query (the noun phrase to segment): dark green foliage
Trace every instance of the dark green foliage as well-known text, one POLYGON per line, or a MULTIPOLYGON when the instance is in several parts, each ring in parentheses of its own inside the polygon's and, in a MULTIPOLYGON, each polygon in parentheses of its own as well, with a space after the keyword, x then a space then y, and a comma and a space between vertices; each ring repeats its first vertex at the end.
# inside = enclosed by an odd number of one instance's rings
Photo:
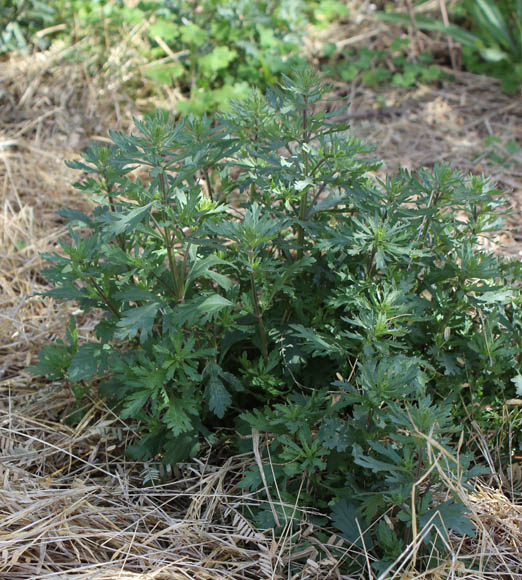
MULTIPOLYGON (((306 70, 263 95, 256 91, 217 121, 189 118, 176 124, 162 111, 136 122, 139 135, 113 134, 110 147, 91 146, 82 161, 69 164, 86 173, 78 188, 98 201, 90 217, 67 209, 60 214, 70 221, 70 240, 53 256, 46 277, 55 286, 50 295, 75 301, 85 312, 95 308, 102 312, 92 343, 46 347, 36 370, 51 377, 97 385, 123 419, 135 420, 141 438, 128 452, 136 458, 160 457, 167 465, 196 456, 203 442, 231 441, 231 426, 236 428, 238 450, 252 449, 248 434, 271 434, 270 443, 259 448, 266 463, 264 478, 283 500, 278 519, 292 518, 293 506, 314 506, 329 515, 348 539, 366 544, 382 571, 411 539, 412 527, 435 522, 427 541, 450 529, 461 534, 474 533, 457 498, 444 496, 439 469, 449 477, 469 478, 471 456, 461 452, 458 463, 449 459, 463 423, 470 415, 488 429, 486 408, 515 395, 520 368, 521 337, 520 292, 515 285, 521 265, 483 252, 479 241, 501 226, 499 194, 485 178, 466 176, 442 166, 376 181, 369 172, 378 166, 366 157, 369 152, 323 104, 326 89, 306 70), (140 178, 131 172, 140 166, 140 178)), ((262 476, 253 464, 241 484, 250 491, 265 489, 262 476)), ((252 515, 261 526, 275 526, 274 511, 264 508, 252 515)))

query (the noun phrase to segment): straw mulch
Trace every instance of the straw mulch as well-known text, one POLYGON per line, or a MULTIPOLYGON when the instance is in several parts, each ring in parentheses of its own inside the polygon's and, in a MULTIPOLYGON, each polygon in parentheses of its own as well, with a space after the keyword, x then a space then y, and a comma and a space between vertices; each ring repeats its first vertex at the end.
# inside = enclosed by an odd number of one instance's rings
MULTIPOLYGON (((239 508, 260 501, 237 487, 243 469, 254 460, 251 456, 220 458, 210 449, 199 461, 178 467, 167 485, 153 485, 158 466, 129 463, 123 453, 124 446, 135 438, 132 428, 122 422, 93 394, 88 411, 80 423, 71 428, 66 420, 75 402, 66 385, 38 380, 26 371, 43 345, 63 336, 73 306, 34 294, 48 288, 41 271, 45 264, 39 253, 54 250, 66 229, 54 211, 66 205, 85 210, 89 203, 73 190, 71 183, 79 177, 62 163, 78 154, 92 138, 105 138, 108 128, 128 130, 138 110, 123 90, 124 78, 107 90, 107 77, 91 78, 85 63, 74 63, 70 49, 0 61, 0 445, 0 579, 101 579, 342 578, 338 567, 356 550, 335 536, 318 547, 314 529, 304 525, 291 533, 289 524, 280 538, 254 529, 239 508)), ((455 82, 405 93, 398 90, 385 95, 390 109, 384 113, 375 107, 376 92, 356 86, 348 89, 355 132, 376 143, 389 167, 430 165, 438 161, 450 161, 457 167, 491 173, 503 189, 511 189, 513 207, 521 207, 521 163, 500 167, 484 159, 472 160, 486 134, 493 133, 522 142, 520 100, 502 95, 491 79, 459 74, 455 82)), ((419 530, 416 539, 385 578, 522 578, 522 511, 515 488, 521 477, 516 465, 501 470, 494 458, 489 458, 497 473, 490 487, 477 484, 474 494, 462 489, 457 482, 446 482, 463 497, 478 528, 475 539, 450 538, 452 557, 424 576, 414 573, 415 552, 425 530, 419 530)), ((88 337, 95 323, 91 317, 78 317, 80 336, 88 337)), ((521 249, 513 221, 507 251, 517 256, 521 249)), ((509 423, 515 428, 516 411, 510 411, 509 423)), ((371 578, 366 567, 358 577, 371 578)))

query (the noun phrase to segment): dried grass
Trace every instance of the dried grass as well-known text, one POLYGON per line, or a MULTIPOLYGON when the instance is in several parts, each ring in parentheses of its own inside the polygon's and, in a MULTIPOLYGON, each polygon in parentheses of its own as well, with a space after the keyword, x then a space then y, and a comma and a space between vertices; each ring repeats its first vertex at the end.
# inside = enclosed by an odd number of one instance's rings
MULTIPOLYGON (((56 251, 58 238, 66 232, 55 210, 66 205, 85 210, 90 202, 80 198, 70 185, 77 177, 62 161, 75 157, 91 138, 104 138, 108 128, 128 130, 133 115, 139 112, 123 89, 125 74, 110 83, 88 77, 87 67, 70 60, 74 47, 0 62, 0 81, 6 93, 0 100, 0 450, 0 577, 4 579, 155 579, 342 578, 338 567, 358 551, 333 535, 327 543, 317 541, 314 527, 303 525, 291 534, 289 525, 280 539, 255 529, 241 513, 241 509, 260 500, 237 488, 241 472, 256 459, 250 456, 221 459, 209 448, 206 458, 180 467, 168 485, 147 485, 158 466, 127 462, 122 449, 136 437, 100 400, 91 399, 89 410, 80 423, 72 428, 63 420, 74 406, 74 399, 64 384, 40 382, 25 370, 43 344, 63 335, 72 306, 34 294, 46 290, 41 252, 56 251), (303 552, 302 543, 305 538, 309 545, 303 552)), ((445 84, 439 89, 395 90, 382 95, 393 112, 382 114, 376 104, 377 93, 353 84, 349 89, 355 131, 377 145, 391 170, 399 165, 429 165, 449 159, 457 167, 491 172, 503 187, 513 188, 513 206, 519 207, 522 192, 520 166, 503 167, 470 161, 488 132, 522 142, 519 101, 502 95, 490 79, 460 74, 454 84, 445 84)), ((513 492, 509 498, 502 490, 480 485, 472 492, 449 479, 446 486, 462 496, 479 530, 475 539, 450 536, 451 559, 439 562, 436 570, 417 575, 413 566, 417 548, 426 530, 418 530, 414 541, 387 574, 385 578, 522 578, 522 511, 513 492)), ((86 338, 92 332, 93 318, 79 317, 80 334, 86 338)), ((507 240, 512 254, 520 253, 515 230, 507 240)), ((373 578, 367 566, 357 578, 373 578)), ((113 51, 114 63, 124 57, 113 51)))

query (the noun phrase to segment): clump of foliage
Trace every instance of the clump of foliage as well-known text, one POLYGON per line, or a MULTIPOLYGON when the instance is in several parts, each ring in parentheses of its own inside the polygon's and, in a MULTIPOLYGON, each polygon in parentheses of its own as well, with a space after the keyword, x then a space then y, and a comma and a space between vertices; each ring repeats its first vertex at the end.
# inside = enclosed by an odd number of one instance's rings
POLYGON ((516 167, 521 165, 521 159, 522 147, 516 142, 512 140, 504 141, 499 135, 489 135, 484 138, 483 145, 483 151, 472 160, 476 163, 480 163, 484 159, 492 163, 500 166, 506 168, 516 167))
MULTIPOLYGON (((30 38, 32 37, 39 31, 46 28, 55 22, 56 13, 55 9, 46 2, 39 0, 2 0, 2 6, 0 12, 0 53, 4 53, 17 50, 19 51, 28 52, 31 44, 30 38)), ((35 44, 40 48, 46 48, 48 39, 44 36, 35 37, 35 44)))
MULTIPOLYGON (((463 0, 456 5, 452 16, 462 23, 462 27, 454 24, 445 26, 441 19, 420 15, 416 17, 416 24, 420 29, 445 33, 459 42, 462 47, 463 65, 471 72, 484 73, 499 78, 505 92, 516 92, 522 81, 522 2, 518 0, 463 0)), ((382 19, 409 26, 411 22, 409 15, 398 13, 379 13, 378 16, 382 19)))
POLYGON ((369 148, 361 144, 323 103, 327 89, 306 69, 264 95, 256 91, 217 120, 189 118, 176 123, 163 111, 136 122, 139 135, 111 134, 111 146, 91 146, 81 160, 69 164, 87 175, 76 187, 98 203, 91 216, 66 208, 58 213, 69 221, 69 237, 60 242, 60 252, 45 256, 52 262, 45 274, 55 287, 47 295, 74 301, 82 310, 100 312, 94 340, 80 344, 72 323, 66 342, 44 347, 34 371, 67 381, 79 396, 95 384, 121 418, 134 421, 141 438, 127 451, 135 459, 159 458, 169 465, 195 457, 203 443, 233 442, 243 452, 259 438, 264 474, 254 464, 244 477, 243 488, 262 493, 266 484, 279 501, 250 513, 260 526, 277 526, 295 516, 294 506, 313 506, 329 516, 348 539, 366 545, 377 570, 383 570, 410 541, 414 530, 432 522, 427 541, 449 529, 462 534, 474 534, 459 499, 442 493, 440 470, 465 479, 471 476, 470 455, 462 452, 455 463, 434 449, 449 450, 469 415, 488 428, 484 408, 501 403, 520 389, 521 295, 515 284, 521 265, 482 251, 479 240, 500 227, 498 193, 486 179, 464 175, 442 166, 376 181, 371 174, 379 165, 368 158, 369 148))
POLYGON ((322 68, 323 72, 349 82, 359 77, 368 87, 390 82, 395 85, 407 87, 423 83, 436 81, 444 77, 441 68, 433 63, 434 59, 432 54, 426 52, 418 54, 414 63, 405 52, 410 42, 407 37, 403 38, 398 37, 388 46, 386 50, 363 47, 356 49, 345 50, 338 54, 335 43, 327 43, 323 48, 323 55, 328 57, 328 62, 322 68))
POLYGON ((130 3, 124 0, 56 0, 51 6, 37 0, 8 0, 7 18, 10 23, 3 34, 0 50, 30 49, 32 40, 41 48, 55 38, 70 44, 89 38, 88 44, 80 43, 72 56, 88 62, 93 75, 105 70, 109 74, 121 75, 124 67, 129 88, 144 85, 156 92, 164 88, 174 88, 187 99, 178 102, 180 112, 198 114, 226 107, 231 98, 240 98, 248 93, 249 83, 262 88, 305 63, 302 40, 306 27, 315 24, 320 26, 346 12, 346 6, 334 0, 186 0, 142 1, 130 3), (130 55, 123 64, 117 57, 111 65, 110 50, 120 44, 130 55), (46 27, 48 31, 44 36, 36 34, 46 27))
POLYGON ((518 0, 464 0, 460 7, 462 17, 469 22, 469 27, 473 37, 463 42, 463 61, 468 70, 476 72, 490 74, 500 79, 505 92, 516 92, 522 81, 522 2, 518 0))

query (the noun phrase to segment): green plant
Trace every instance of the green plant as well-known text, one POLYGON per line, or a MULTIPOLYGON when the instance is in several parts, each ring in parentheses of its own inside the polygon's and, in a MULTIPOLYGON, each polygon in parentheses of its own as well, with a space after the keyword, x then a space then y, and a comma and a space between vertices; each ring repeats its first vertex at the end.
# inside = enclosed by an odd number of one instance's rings
POLYGON ((471 21, 471 31, 474 35, 475 46, 468 43, 464 44, 463 49, 464 62, 471 68, 480 72, 488 72, 500 78, 504 89, 509 92, 515 92, 522 81, 522 2, 518 0, 505 0, 497 3, 492 0, 476 0, 472 2, 464 2, 465 13, 471 21), (477 62, 476 57, 477 51, 485 62, 481 63, 477 62))
POLYGON ((129 89, 160 93, 166 89, 175 89, 178 97, 177 106, 180 112, 200 115, 205 112, 226 108, 230 100, 247 95, 249 83, 262 88, 305 63, 302 39, 304 28, 314 23, 321 25, 333 18, 346 13, 346 6, 332 0, 254 0, 202 0, 174 0, 129 2, 124 0, 56 0, 51 7, 37 0, 8 0, 8 21, 0 48, 7 51, 22 48, 27 51, 35 42, 38 47, 44 41, 56 37, 69 44, 76 43, 78 47, 69 57, 84 61, 93 75, 105 74, 122 78, 129 89), (43 37, 41 29, 48 26, 48 31, 43 37), (89 43, 78 42, 89 38, 89 43))
MULTIPOLYGON (((417 16, 416 25, 422 29, 445 33, 460 42, 462 46, 463 61, 467 69, 473 72, 490 74, 499 78, 505 92, 516 92, 522 81, 522 0, 505 0, 498 2, 494 0, 463 0, 458 6, 456 15, 465 20, 466 28, 455 25, 446 26, 440 20, 424 16, 417 16)), ((395 13, 379 13, 379 18, 405 25, 410 25, 409 15, 395 13)))
MULTIPOLYGON (((30 45, 30 38, 38 31, 54 23, 56 10, 47 3, 39 0, 2 0, 2 9, 0 12, 0 53, 3 53, 17 50, 28 53, 30 45)), ((45 36, 40 35, 36 40, 37 44, 40 48, 45 48, 47 44, 45 36)))
POLYGON ((474 158, 474 162, 478 163, 485 159, 500 166, 507 168, 520 165, 520 156, 522 149, 519 144, 511 140, 504 141, 500 136, 494 135, 489 135, 484 140, 484 147, 483 152, 474 158))
MULTIPOLYGON (((69 241, 61 240, 61 251, 47 256, 52 265, 44 274, 55 286, 48 295, 74 301, 82 310, 99 312, 94 339, 81 344, 46 346, 34 371, 81 386, 97 385, 122 418, 134 421, 141 438, 127 450, 133 458, 156 458, 168 465, 196 456, 203 442, 235 441, 236 450, 257 449, 263 472, 255 465, 246 473, 242 486, 282 499, 252 513, 259 525, 277 527, 295 517, 295 506, 312 506, 328 516, 350 541, 363 542, 382 571, 425 523, 435 523, 426 541, 443 537, 446 527, 464 535, 474 533, 457 498, 447 494, 440 474, 465 480, 472 475, 469 453, 456 454, 451 445, 469 414, 488 429, 488 417, 480 410, 514 396, 522 346, 521 293, 515 285, 521 265, 482 252, 479 240, 500 227, 498 193, 485 178, 465 176, 447 167, 401 173, 378 183, 369 175, 379 165, 366 157, 369 151, 320 103, 328 90, 306 69, 264 95, 256 91, 214 122, 205 117, 175 123, 162 111, 136 122, 139 135, 111 134, 112 146, 91 146, 81 160, 69 164, 87 174, 77 187, 98 202, 92 216, 68 209, 58 212, 69 221, 69 241)), ((418 558, 429 564, 430 551, 421 547, 418 558)))
POLYGON ((178 105, 182 112, 198 114, 226 106, 230 99, 246 95, 249 83, 262 87, 276 80, 280 75, 304 63, 304 59, 300 55, 301 42, 298 33, 308 21, 307 3, 302 1, 297 3, 265 1, 252 2, 245 0, 234 2, 207 0, 203 2, 170 3, 163 12, 156 11, 154 20, 148 32, 151 44, 151 59, 168 56, 164 50, 166 44, 173 52, 181 55, 177 63, 160 64, 145 68, 145 74, 162 83, 175 81, 184 93, 189 90, 189 100, 178 105))
POLYGON ((356 50, 345 50, 340 56, 336 54, 335 44, 327 43, 323 49, 324 54, 329 57, 329 63, 323 67, 323 71, 329 74, 340 77, 343 81, 351 82, 358 76, 367 86, 374 86, 391 81, 396 86, 413 86, 421 82, 431 82, 442 78, 442 71, 437 65, 433 64, 433 56, 429 53, 422 53, 418 55, 417 62, 411 62, 404 52, 409 43, 409 38, 396 38, 390 45, 388 50, 376 50, 363 47, 356 50))

